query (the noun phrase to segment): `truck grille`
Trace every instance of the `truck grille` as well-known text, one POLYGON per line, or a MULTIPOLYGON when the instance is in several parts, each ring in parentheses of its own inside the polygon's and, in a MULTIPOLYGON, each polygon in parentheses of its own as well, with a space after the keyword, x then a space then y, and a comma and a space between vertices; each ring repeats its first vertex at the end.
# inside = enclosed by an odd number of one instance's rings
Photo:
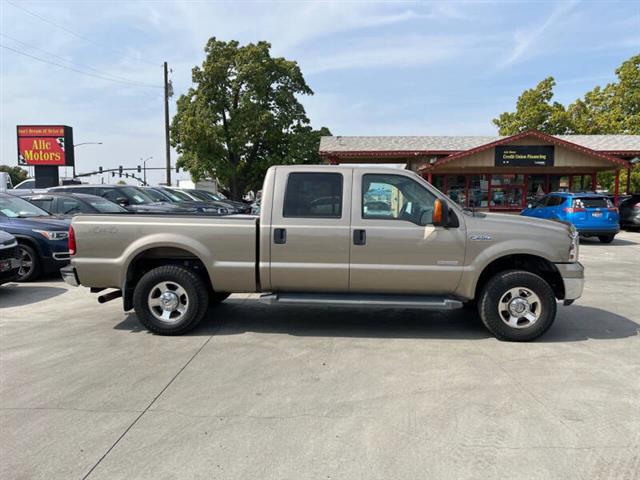
POLYGON ((7 248, 0 248, 0 260, 4 260, 14 258, 20 258, 20 254, 18 246, 16 245, 15 247, 7 248))

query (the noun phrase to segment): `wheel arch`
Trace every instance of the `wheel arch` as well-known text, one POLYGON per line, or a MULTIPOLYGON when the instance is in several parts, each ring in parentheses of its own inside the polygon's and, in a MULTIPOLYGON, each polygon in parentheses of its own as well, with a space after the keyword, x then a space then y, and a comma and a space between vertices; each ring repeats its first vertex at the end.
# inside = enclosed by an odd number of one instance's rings
POLYGON ((133 309, 133 293, 138 282, 143 275, 154 268, 166 265, 173 265, 182 266, 195 272, 205 283, 210 291, 213 291, 213 283, 209 270, 199 254, 191 249, 183 245, 179 246, 171 245, 153 245, 138 251, 131 257, 127 264, 122 290, 124 307, 125 311, 133 309))
POLYGON ((484 267, 481 273, 478 277, 474 289, 474 298, 478 299, 481 292, 484 287, 489 280, 498 273, 507 270, 523 270, 537 275, 544 279, 550 286, 558 299, 563 299, 565 295, 563 279, 554 263, 543 257, 532 254, 510 254, 499 257, 493 260, 484 267))

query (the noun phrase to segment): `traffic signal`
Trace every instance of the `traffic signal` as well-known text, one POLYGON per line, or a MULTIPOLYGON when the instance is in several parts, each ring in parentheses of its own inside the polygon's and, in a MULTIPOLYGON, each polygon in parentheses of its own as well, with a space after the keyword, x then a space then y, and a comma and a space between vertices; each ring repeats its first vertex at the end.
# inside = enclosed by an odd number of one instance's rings
POLYGON ((140 165, 137 165, 137 172, 140 173, 141 173, 142 169, 140 165))
POLYGON ((103 172, 103 167, 101 166, 99 166, 99 173, 102 174, 103 172))
POLYGON ((180 169, 180 168, 177 164, 176 166, 176 173, 179 173, 180 169))
POLYGON ((129 173, 125 173, 125 178, 129 178, 129 173))
POLYGON ((119 177, 122 177, 123 170, 123 166, 121 164, 118 168, 119 173, 119 177))
POLYGON ((115 173, 113 170, 111 173, 112 178, 113 177, 115 177, 115 173))

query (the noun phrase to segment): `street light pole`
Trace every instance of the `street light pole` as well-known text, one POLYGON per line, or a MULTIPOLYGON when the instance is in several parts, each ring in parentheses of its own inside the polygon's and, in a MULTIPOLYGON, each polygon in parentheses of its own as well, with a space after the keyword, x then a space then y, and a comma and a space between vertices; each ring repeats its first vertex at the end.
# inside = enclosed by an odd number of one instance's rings
POLYGON ((143 160, 141 157, 141 161, 143 165, 143 181, 145 186, 147 186, 146 167, 146 162, 149 160, 153 159, 153 156, 149 156, 149 157, 143 160))
MULTIPOLYGON (((83 143, 74 144, 73 147, 74 149, 79 146, 86 145, 102 145, 102 142, 81 142, 83 143)), ((72 173, 72 178, 74 178, 76 177, 75 158, 75 154, 74 156, 74 163, 72 173)))

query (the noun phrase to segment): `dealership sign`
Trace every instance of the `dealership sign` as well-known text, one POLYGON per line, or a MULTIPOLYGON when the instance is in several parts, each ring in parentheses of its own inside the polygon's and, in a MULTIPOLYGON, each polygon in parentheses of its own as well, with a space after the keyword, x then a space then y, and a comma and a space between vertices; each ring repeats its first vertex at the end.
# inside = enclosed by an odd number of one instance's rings
POLYGON ((71 166, 74 164, 73 134, 71 127, 65 126, 40 126, 17 126, 18 162, 21 165, 26 165, 71 166))
POLYGON ((539 166, 554 166, 554 146, 544 146, 536 145, 530 146, 514 145, 495 146, 495 166, 501 167, 504 166, 516 166, 520 167, 539 166))

